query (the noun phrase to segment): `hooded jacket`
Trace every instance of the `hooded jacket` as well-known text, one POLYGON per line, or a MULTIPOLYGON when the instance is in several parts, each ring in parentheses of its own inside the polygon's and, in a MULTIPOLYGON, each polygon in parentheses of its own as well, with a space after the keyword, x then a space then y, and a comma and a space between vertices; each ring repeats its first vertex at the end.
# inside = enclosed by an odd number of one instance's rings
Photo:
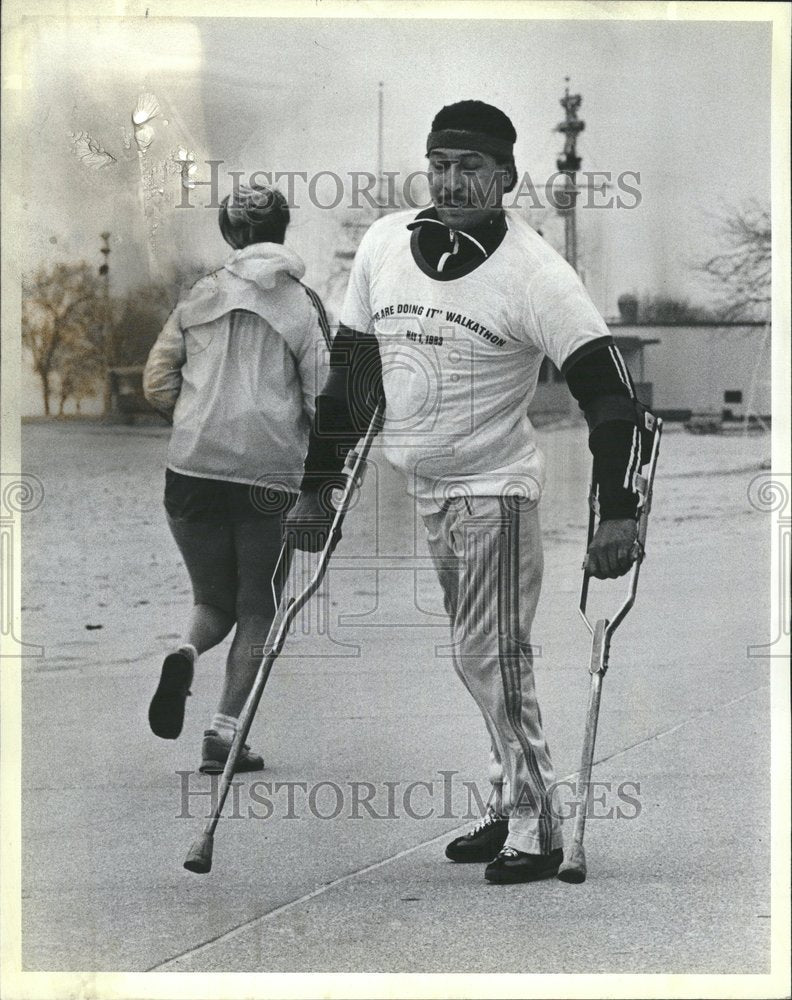
POLYGON ((143 376, 143 392, 151 405, 174 423, 168 454, 168 468, 187 475, 243 483, 255 483, 296 492, 299 487, 315 399, 326 378, 330 330, 320 298, 299 280, 306 270, 299 256, 279 244, 259 243, 234 252, 222 268, 200 279, 179 301, 150 352, 143 376))

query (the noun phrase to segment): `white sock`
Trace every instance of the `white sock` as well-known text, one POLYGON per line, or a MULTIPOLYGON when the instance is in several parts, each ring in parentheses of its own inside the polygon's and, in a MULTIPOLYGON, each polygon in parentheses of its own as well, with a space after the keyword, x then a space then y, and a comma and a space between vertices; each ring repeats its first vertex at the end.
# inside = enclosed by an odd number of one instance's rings
POLYGON ((239 718, 230 716, 220 713, 216 713, 212 718, 211 728, 217 731, 221 738, 227 741, 232 741, 236 733, 239 718))
POLYGON ((184 643, 179 646, 177 651, 184 653, 189 657, 194 666, 198 658, 197 649, 192 644, 184 643))

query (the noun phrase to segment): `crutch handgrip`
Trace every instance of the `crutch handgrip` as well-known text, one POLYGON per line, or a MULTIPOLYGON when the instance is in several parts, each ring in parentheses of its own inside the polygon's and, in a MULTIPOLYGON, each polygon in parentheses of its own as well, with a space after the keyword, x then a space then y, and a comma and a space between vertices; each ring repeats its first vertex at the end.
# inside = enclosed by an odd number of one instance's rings
MULTIPOLYGON (((635 600, 640 567, 646 556, 646 538, 649 514, 651 510, 653 487, 658 458, 663 422, 660 418, 654 418, 652 426, 653 437, 651 453, 646 466, 647 474, 636 474, 635 483, 639 497, 638 516, 636 538, 633 544, 633 560, 628 579, 627 594, 621 606, 611 620, 608 629, 611 636, 631 608, 635 600)), ((591 575, 588 569, 588 555, 583 562, 583 578, 581 589, 579 608, 580 614, 590 633, 594 634, 594 625, 586 614, 589 586, 591 575)), ((594 536, 598 511, 594 487, 592 470, 592 488, 590 492, 590 508, 587 538, 587 550, 594 536)))

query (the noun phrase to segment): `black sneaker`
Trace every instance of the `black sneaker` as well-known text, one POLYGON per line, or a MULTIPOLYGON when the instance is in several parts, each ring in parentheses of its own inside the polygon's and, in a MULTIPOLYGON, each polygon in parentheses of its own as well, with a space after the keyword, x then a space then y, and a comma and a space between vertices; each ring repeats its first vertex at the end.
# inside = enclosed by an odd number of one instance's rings
POLYGON ((549 878, 555 876, 563 859, 563 848, 557 848, 547 855, 528 854, 506 846, 485 869, 485 877, 488 881, 499 884, 529 882, 549 878))
MULTIPOLYGON (((202 762, 198 771, 207 774, 218 774, 223 772, 231 747, 232 743, 222 738, 215 729, 205 730, 202 748, 202 762)), ((235 773, 246 771, 258 771, 264 769, 264 762, 261 756, 252 752, 248 745, 244 744, 236 762, 235 773)))
POLYGON ((457 863, 478 863, 491 861, 503 846, 508 834, 508 817, 502 815, 489 808, 482 819, 471 832, 455 839, 446 847, 445 854, 448 859, 457 863))
POLYGON ((176 739, 181 733, 184 720, 186 698, 189 694, 194 672, 193 659, 186 653, 180 650, 168 655, 163 663, 159 684, 150 704, 148 717, 151 729, 161 739, 176 739))

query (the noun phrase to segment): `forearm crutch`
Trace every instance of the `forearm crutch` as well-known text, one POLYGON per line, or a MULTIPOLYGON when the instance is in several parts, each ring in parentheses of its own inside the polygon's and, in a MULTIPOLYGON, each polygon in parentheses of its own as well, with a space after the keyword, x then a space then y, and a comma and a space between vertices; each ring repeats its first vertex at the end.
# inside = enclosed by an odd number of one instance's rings
MULTIPOLYGON (((632 607, 635 600, 640 567, 645 553, 645 543, 662 428, 662 420, 647 415, 652 422, 653 439, 649 460, 635 477, 639 497, 638 526, 634 552, 635 558, 630 571, 627 596, 613 619, 599 619, 593 625, 586 613, 590 574, 585 562, 579 609, 582 618, 592 636, 589 670, 591 676, 581 762, 579 774, 583 789, 577 805, 573 838, 557 877, 568 884, 585 882, 587 871, 583 841, 591 787, 591 779, 602 684, 608 666, 611 640, 614 633, 632 607)), ((594 478, 592 473, 587 551, 593 538, 597 519, 594 478)))
POLYGON ((184 863, 184 868, 195 873, 209 873, 212 865, 214 833, 225 803, 241 750, 246 740, 272 667, 282 649, 289 629, 296 616, 320 586, 326 572, 330 557, 341 536, 341 527, 356 488, 362 486, 367 457, 373 440, 380 428, 385 407, 384 401, 379 401, 365 436, 356 450, 349 454, 345 468, 345 483, 323 548, 309 583, 296 597, 277 597, 276 581, 284 582, 288 574, 294 546, 288 532, 280 553, 273 577, 273 591, 276 595, 277 611, 263 648, 263 657, 252 688, 241 714, 237 730, 220 780, 219 793, 215 807, 202 832, 192 845, 184 863))

